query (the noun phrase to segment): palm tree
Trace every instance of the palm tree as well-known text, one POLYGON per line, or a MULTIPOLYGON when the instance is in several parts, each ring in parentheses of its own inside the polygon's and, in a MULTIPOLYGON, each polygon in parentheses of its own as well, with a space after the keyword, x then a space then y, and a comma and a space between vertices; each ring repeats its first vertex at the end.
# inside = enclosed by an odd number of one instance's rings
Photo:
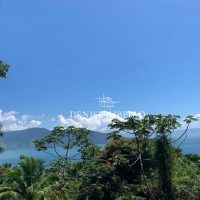
POLYGON ((59 178, 55 173, 46 173, 44 169, 43 160, 26 157, 21 157, 21 162, 15 167, 6 169, 6 171, 4 174, 4 179, 3 183, 0 187, 0 200, 53 200, 65 200, 69 199, 66 191, 62 190, 60 185, 59 178))
POLYGON ((16 199, 14 200, 19 199, 33 200, 33 194, 29 192, 29 188, 34 184, 38 182, 44 170, 43 161, 39 159, 37 159, 26 157, 22 156, 24 157, 21 157, 21 162, 15 167, 7 169, 4 176, 4 180, 0 190, 0 199, 16 199))
POLYGON ((56 174, 52 173, 49 174, 45 173, 44 173, 39 182, 38 182, 34 184, 30 187, 29 186, 29 191, 33 196, 35 200, 53 200, 51 199, 58 200, 66 200, 69 198, 65 198, 66 196, 65 192, 62 191, 60 187, 59 180, 58 176, 56 174))
POLYGON ((19 194, 16 192, 11 190, 14 190, 10 187, 4 186, 0 188, 0 199, 5 200, 5 199, 8 200, 19 200, 21 199, 19 194))

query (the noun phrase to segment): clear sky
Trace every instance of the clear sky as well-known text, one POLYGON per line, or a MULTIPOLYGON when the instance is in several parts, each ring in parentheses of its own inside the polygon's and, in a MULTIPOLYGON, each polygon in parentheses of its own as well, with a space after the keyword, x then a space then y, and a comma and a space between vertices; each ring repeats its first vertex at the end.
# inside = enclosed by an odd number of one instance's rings
MULTIPOLYGON (((37 116, 36 118, 56 118, 59 114, 66 115, 70 110, 97 109, 98 104, 95 98, 105 94, 120 102, 116 109, 125 110, 144 111, 148 113, 168 113, 184 115, 200 113, 200 0, 194 0, 83 0, 2 0, 0 7, 0 58, 11 65, 8 80, 0 80, 0 88, 1 92, 0 99, 0 119, 6 116, 14 115, 9 111, 15 111, 14 116, 28 115, 37 116)), ((43 125, 47 126, 48 122, 44 120, 43 125)))

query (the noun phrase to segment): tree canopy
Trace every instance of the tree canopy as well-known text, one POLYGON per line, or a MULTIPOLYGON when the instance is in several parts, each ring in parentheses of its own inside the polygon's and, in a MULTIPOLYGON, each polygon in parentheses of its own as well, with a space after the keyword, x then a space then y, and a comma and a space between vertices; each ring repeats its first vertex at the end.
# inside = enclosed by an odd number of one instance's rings
POLYGON ((84 128, 66 127, 55 127, 50 134, 35 142, 36 150, 51 153, 53 148, 54 152, 52 156, 53 161, 45 168, 42 161, 38 159, 23 157, 17 166, 3 165, 0 168, 0 199, 39 200, 99 200, 171 200, 175 199, 180 200, 200 200, 200 168, 199 155, 188 154, 183 155, 181 148, 176 145, 180 145, 185 141, 189 125, 196 119, 191 116, 185 118, 186 128, 178 138, 174 139, 172 135, 174 131, 181 126, 181 117, 174 115, 148 115, 143 118, 135 116, 129 118, 124 121, 114 119, 109 126, 112 130, 108 135, 108 143, 102 148, 95 145, 90 139, 91 131, 84 128), (131 137, 127 138, 123 137, 123 132, 129 133, 131 137), (76 149, 77 154, 71 154, 71 149, 76 149), (58 148, 63 148, 64 154, 59 153, 58 148))

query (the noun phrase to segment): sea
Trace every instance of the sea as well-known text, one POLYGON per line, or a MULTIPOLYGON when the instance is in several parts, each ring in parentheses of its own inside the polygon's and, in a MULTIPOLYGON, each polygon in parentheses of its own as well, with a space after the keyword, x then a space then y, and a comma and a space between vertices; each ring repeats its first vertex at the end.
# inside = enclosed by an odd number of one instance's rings
MULTIPOLYGON (((0 154, 0 164, 9 163, 10 163, 14 166, 17 165, 20 160, 21 155, 25 156, 37 158, 44 160, 46 166, 57 158, 57 157, 53 149, 49 149, 47 153, 41 151, 37 151, 33 148, 27 148, 23 149, 7 150, 0 154)), ((200 154, 200 138, 189 138, 191 139, 187 139, 181 146, 182 149, 184 154, 191 154, 189 153, 196 154, 200 154)), ((75 148, 69 151, 69 157, 72 157, 77 154, 77 149, 75 148)), ((66 150, 65 150, 61 148, 57 148, 58 153, 61 155, 65 155, 66 150)), ((105 145, 106 144, 101 144, 100 146, 102 149, 105 145)), ((176 144, 177 146, 180 144, 176 144)))

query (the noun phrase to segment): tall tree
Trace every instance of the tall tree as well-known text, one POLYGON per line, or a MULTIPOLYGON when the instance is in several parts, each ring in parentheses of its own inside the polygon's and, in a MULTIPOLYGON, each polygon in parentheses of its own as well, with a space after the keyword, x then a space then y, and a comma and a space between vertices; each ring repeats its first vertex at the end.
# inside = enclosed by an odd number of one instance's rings
POLYGON ((173 141, 170 141, 171 135, 177 128, 181 126, 179 122, 179 116, 173 115, 147 115, 143 118, 139 118, 138 116, 134 116, 129 118, 125 121, 121 121, 116 119, 109 125, 112 129, 116 129, 116 130, 129 133, 133 135, 133 139, 136 141, 137 147, 137 158, 132 165, 136 165, 136 162, 140 164, 141 173, 144 182, 147 188, 148 194, 148 198, 155 199, 152 195, 149 187, 147 174, 146 172, 144 162, 145 164, 148 159, 150 162, 150 158, 146 157, 147 147, 147 143, 150 139, 154 139, 156 145, 156 149, 155 160, 157 164, 155 165, 158 172, 159 180, 159 184, 161 191, 159 198, 167 200, 174 200, 173 194, 172 177, 172 158, 171 143, 179 141, 183 138, 182 143, 185 139, 187 135, 187 131, 189 126, 192 121, 197 120, 191 116, 186 117, 185 121, 187 125, 186 129, 180 137, 173 141))
POLYGON ((91 131, 84 128, 76 128, 72 126, 70 126, 66 128, 62 127, 55 127, 52 131, 50 135, 46 136, 40 140, 38 140, 34 141, 36 149, 39 151, 43 151, 53 156, 58 159, 67 161, 70 160, 74 160, 82 158, 83 160, 87 158, 91 151, 88 152, 88 148, 96 147, 94 145, 89 138, 89 133, 90 135, 91 131), (73 148, 78 148, 78 151, 76 155, 70 156, 70 150, 75 149, 73 148), (64 151, 65 149, 65 154, 61 154, 58 149, 58 148, 62 147, 64 151), (49 151, 50 149, 54 149, 54 154, 50 153, 53 151, 49 151))
POLYGON ((90 139, 89 140, 89 135, 91 131, 84 128, 76 128, 72 126, 70 126, 66 128, 62 127, 55 127, 51 133, 50 135, 46 136, 42 139, 37 141, 34 141, 36 149, 39 151, 43 151, 47 153, 52 155, 54 157, 56 161, 53 163, 51 168, 54 169, 56 168, 57 173, 59 176, 59 180, 63 193, 65 190, 65 184, 66 180, 73 179, 69 174, 70 162, 72 160, 80 160, 80 158, 84 161, 94 156, 96 151, 98 151, 98 147, 92 143, 90 139), (70 156, 71 154, 71 150, 73 150, 76 148, 78 152, 74 155, 70 156), (59 148, 63 149, 65 153, 60 153, 59 148), (52 150, 53 148, 54 152, 53 155, 52 153, 51 148, 52 150))

